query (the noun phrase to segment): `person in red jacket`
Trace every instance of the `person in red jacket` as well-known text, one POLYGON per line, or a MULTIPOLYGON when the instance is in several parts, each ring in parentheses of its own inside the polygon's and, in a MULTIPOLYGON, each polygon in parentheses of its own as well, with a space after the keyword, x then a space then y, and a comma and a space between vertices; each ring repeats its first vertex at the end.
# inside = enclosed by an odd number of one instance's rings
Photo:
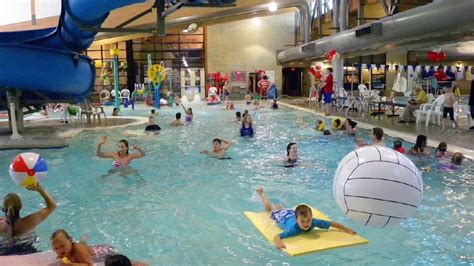
POLYGON ((331 112, 331 106, 333 90, 334 80, 332 73, 333 73, 333 70, 330 66, 328 69, 327 67, 328 74, 326 77, 326 78, 323 85, 323 96, 324 102, 327 106, 327 114, 328 116, 331 112))

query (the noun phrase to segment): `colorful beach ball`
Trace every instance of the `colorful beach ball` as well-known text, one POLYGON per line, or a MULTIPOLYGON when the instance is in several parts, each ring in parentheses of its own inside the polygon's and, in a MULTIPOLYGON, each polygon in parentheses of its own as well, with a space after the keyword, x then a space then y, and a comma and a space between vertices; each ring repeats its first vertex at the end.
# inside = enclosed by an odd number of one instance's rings
POLYGON ((40 155, 35 153, 28 152, 26 153, 22 153, 15 157, 10 166, 9 171, 11 177, 15 183, 24 187, 43 181, 47 173, 47 165, 44 159, 40 155))

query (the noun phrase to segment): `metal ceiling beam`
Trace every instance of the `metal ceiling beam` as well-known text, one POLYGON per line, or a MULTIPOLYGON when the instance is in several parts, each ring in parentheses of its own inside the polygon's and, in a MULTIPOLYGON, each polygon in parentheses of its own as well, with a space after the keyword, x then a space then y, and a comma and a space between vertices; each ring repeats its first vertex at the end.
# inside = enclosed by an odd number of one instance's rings
POLYGON ((388 7, 386 2, 384 1, 386 0, 379 0, 380 3, 386 15, 389 15, 390 13, 389 11, 389 7, 388 7))

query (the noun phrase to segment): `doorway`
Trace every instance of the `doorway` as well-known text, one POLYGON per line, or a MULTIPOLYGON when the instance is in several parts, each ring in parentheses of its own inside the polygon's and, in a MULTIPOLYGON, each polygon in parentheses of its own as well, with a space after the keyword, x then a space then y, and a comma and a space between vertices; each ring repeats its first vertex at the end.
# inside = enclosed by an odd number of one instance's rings
POLYGON ((303 68, 298 68, 291 67, 287 68, 283 68, 282 73, 283 71, 283 86, 282 91, 284 95, 295 96, 302 96, 302 74, 303 68))

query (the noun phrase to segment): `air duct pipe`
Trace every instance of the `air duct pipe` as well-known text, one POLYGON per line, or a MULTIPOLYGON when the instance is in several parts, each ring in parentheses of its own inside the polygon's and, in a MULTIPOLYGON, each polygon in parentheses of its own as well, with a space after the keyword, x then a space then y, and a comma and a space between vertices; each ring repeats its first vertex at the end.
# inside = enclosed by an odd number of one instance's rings
POLYGON ((465 40, 467 36, 474 33, 474 6, 471 1, 457 1, 443 0, 388 17, 384 18, 375 23, 382 23, 382 34, 378 36, 356 37, 354 32, 358 29, 370 26, 370 24, 363 25, 350 30, 343 31, 328 37, 323 38, 280 52, 277 57, 279 62, 283 64, 300 60, 308 60, 321 57, 331 49, 333 49, 342 54, 353 53, 357 52, 358 54, 378 52, 384 52, 390 50, 423 46, 427 47, 455 41, 465 40), (457 19, 440 19, 452 17, 457 19))
MULTIPOLYGON (((236 16, 253 14, 257 12, 268 12, 268 4, 260 4, 260 5, 240 7, 225 10, 209 14, 190 16, 167 20, 165 23, 166 27, 171 27, 185 25, 192 23, 202 23, 211 20, 221 19, 236 16)), ((305 0, 275 0, 274 2, 277 4, 279 9, 284 8, 299 8, 301 22, 300 23, 304 43, 311 41, 311 30, 310 26, 311 18, 311 9, 309 3, 305 0)), ((97 39, 109 38, 115 35, 107 34, 99 34, 97 39)))

